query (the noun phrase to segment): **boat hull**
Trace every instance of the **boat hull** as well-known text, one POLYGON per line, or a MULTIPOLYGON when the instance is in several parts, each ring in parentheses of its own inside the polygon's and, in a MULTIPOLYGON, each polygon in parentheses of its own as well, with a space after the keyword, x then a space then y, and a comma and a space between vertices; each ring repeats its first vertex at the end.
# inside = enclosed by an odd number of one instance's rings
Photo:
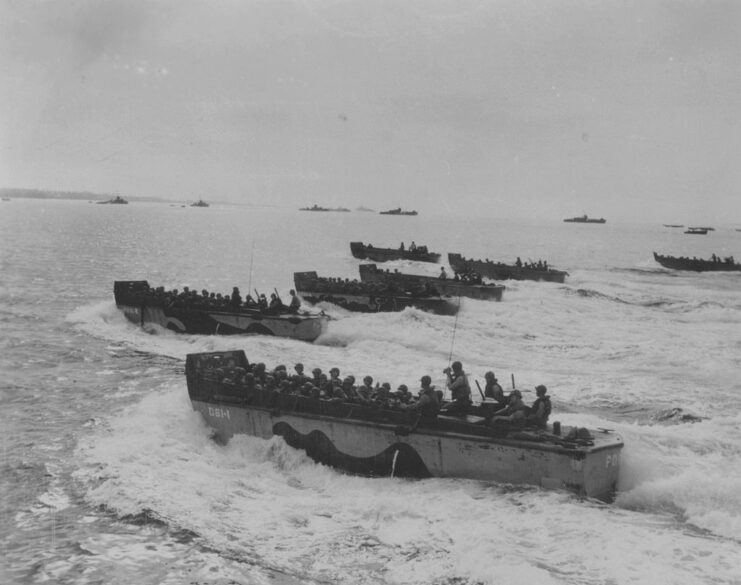
POLYGON ((479 417, 440 417, 424 419, 413 412, 366 407, 356 404, 257 389, 248 390, 244 383, 225 381, 224 373, 237 366, 245 372, 248 366, 243 350, 187 355, 186 373, 189 396, 194 409, 199 412, 221 441, 225 442, 235 435, 244 434, 266 439, 279 435, 290 446, 304 451, 316 461, 355 473, 372 476, 426 477, 455 477, 571 490, 583 496, 610 499, 616 489, 623 443, 620 437, 611 433, 595 433, 587 443, 569 442, 550 433, 503 430, 475 423, 484 420, 479 417))
POLYGON ((415 210, 408 211, 404 211, 398 208, 392 210, 382 211, 378 213, 382 215, 403 216, 417 216, 418 212, 415 210))
POLYGON ((320 284, 315 271, 293 273, 295 290, 304 301, 315 305, 322 302, 334 304, 350 311, 367 313, 386 312, 398 312, 410 307, 441 315, 455 315, 459 308, 459 303, 450 298, 445 298, 438 296, 420 296, 400 294, 366 292, 360 289, 356 290, 341 287, 337 284, 331 285, 327 283, 320 284))
POLYGON ((176 308, 138 301, 116 290, 114 285, 116 304, 128 320, 140 326, 156 325, 178 333, 213 335, 271 335, 311 342, 317 339, 325 329, 329 318, 322 315, 295 315, 291 314, 267 315, 258 312, 176 308))
POLYGON ((473 271, 484 277, 496 280, 524 280, 543 281, 559 283, 564 283, 567 272, 552 269, 544 270, 521 267, 488 261, 464 259, 461 254, 449 253, 448 258, 449 265, 455 272, 462 273, 469 271, 473 271))
POLYGON ((664 267, 669 269, 702 272, 712 271, 735 272, 741 272, 741 264, 723 261, 719 262, 714 262, 711 260, 700 259, 680 258, 669 256, 663 256, 653 252, 655 261, 664 267))
POLYGON ((199 412, 221 441, 225 442, 235 435, 244 434, 266 439, 279 435, 290 446, 304 451, 316 461, 363 475, 425 478, 430 477, 454 477, 513 484, 533 485, 551 489, 567 489, 584 496, 610 500, 615 492, 619 474, 622 439, 613 433, 595 432, 587 443, 570 442, 548 432, 500 432, 493 428, 473 423, 470 419, 483 420, 478 417, 461 418, 441 416, 431 419, 423 419, 409 411, 395 411, 256 389, 225 382, 214 375, 220 365, 232 360, 245 370, 247 363, 243 350, 205 354, 189 354, 186 359, 186 372, 189 396, 194 409, 199 412), (213 363, 214 355, 220 359, 219 366, 213 363))
POLYGON ((364 475, 410 477, 453 477, 512 484, 532 485, 552 489, 568 489, 585 496, 609 500, 614 494, 618 478, 622 443, 617 435, 609 435, 610 439, 604 445, 585 450, 513 439, 501 439, 449 434, 429 429, 416 429, 406 435, 407 429, 395 426, 336 419, 331 417, 312 417, 256 407, 240 406, 224 402, 192 400, 192 405, 224 442, 236 434, 245 434, 267 439, 277 435, 282 437, 289 446, 303 450, 315 461, 364 475))
POLYGON ((362 264, 359 268, 361 282, 368 282, 397 283, 403 286, 428 284, 436 289, 439 294, 455 297, 463 297, 476 299, 501 301, 505 286, 494 284, 479 285, 465 284, 449 279, 441 279, 437 277, 387 272, 377 268, 375 264, 362 264))
POLYGON ((300 208, 301 211, 325 212, 350 212, 350 209, 346 208, 327 208, 316 206, 310 207, 300 208))
POLYGON ((437 253, 417 250, 413 251, 397 249, 369 247, 361 242, 351 242, 350 245, 353 257, 363 260, 367 259, 376 262, 383 262, 402 259, 416 261, 435 263, 439 262, 441 255, 437 253))
POLYGON ((342 293, 332 293, 326 292, 322 293, 306 291, 297 289, 298 293, 304 301, 315 305, 322 302, 334 304, 347 310, 355 312, 373 313, 378 312, 398 312, 408 308, 413 308, 440 315, 456 315, 458 308, 456 303, 443 299, 430 299, 407 297, 387 297, 368 295, 357 295, 342 293))

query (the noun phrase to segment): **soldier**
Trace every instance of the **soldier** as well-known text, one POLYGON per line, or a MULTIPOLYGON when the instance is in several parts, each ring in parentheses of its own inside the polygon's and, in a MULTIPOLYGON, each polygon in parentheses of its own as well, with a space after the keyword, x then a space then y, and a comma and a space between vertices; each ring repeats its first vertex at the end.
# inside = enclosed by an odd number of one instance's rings
POLYGON ((396 396, 400 403, 405 404, 409 404, 413 402, 413 397, 411 393, 408 389, 408 385, 402 384, 397 388, 396 394, 395 392, 396 396))
POLYGON ((290 292, 291 299, 287 309, 288 313, 294 314, 298 313, 301 305, 301 301, 297 294, 295 290, 291 289, 290 292))
POLYGON ((522 393, 516 389, 510 393, 508 406, 494 413, 494 420, 508 420, 513 421, 518 420, 522 421, 526 416, 529 409, 522 400, 522 393))
POLYGON ((283 310, 284 306, 281 300, 276 293, 271 293, 271 298, 270 302, 268 306, 268 311, 272 314, 279 314, 283 310))
POLYGON ((339 376, 340 376, 340 372, 339 368, 335 367, 334 367, 330 369, 330 382, 334 385, 341 385, 342 382, 339 376))
POLYGON ((502 387, 498 383, 497 379, 493 371, 489 371, 485 373, 486 386, 485 384, 484 394, 485 398, 490 398, 496 400, 500 409, 506 406, 508 402, 508 398, 504 394, 502 387))
POLYGON ((241 306, 242 302, 241 296, 238 287, 234 287, 231 295, 230 302, 233 309, 237 309, 241 306))
POLYGON ((365 376, 363 380, 363 384, 356 388, 356 400, 361 404, 367 406, 371 406, 375 405, 372 399, 373 391, 373 378, 370 376, 365 376))
POLYGON ((447 376, 447 388, 451 391, 452 403, 446 407, 446 414, 452 415, 463 416, 467 414, 469 406, 472 404, 471 397, 471 391, 469 383, 460 361, 454 361, 451 368, 445 368, 444 372, 447 376))
POLYGON ((539 385, 535 388, 537 397, 530 408, 526 418, 526 424, 536 426, 545 430, 547 423, 552 408, 550 398, 547 394, 547 388, 543 385, 539 385))
POLYGON ((435 418, 440 409, 440 403, 435 388, 431 384, 431 380, 430 376, 426 375, 420 379, 421 387, 419 397, 416 401, 409 404, 404 404, 400 407, 404 410, 416 410, 425 418, 435 418))
POLYGON ((302 363, 296 363, 294 367, 295 374, 291 375, 291 380, 296 387, 301 387, 305 382, 309 380, 308 376, 304 375, 304 367, 302 363))

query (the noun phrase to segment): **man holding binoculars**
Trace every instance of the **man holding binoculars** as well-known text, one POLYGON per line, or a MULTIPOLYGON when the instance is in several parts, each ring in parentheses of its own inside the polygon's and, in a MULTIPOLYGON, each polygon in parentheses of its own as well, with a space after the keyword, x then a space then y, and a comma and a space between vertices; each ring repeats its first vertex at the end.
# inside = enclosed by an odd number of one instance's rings
POLYGON ((443 371, 447 376, 447 387, 451 393, 452 401, 441 414, 464 416, 467 414, 469 406, 472 404, 470 386, 466 375, 463 370, 461 362, 455 360, 450 367, 444 369, 443 371))

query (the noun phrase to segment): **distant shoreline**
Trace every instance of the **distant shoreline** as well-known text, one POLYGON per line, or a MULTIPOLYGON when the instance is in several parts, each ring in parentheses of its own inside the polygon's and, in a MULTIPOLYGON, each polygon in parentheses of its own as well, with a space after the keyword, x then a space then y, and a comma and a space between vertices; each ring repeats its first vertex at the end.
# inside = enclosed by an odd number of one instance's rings
MULTIPOLYGON (((104 194, 88 192, 68 191, 55 191, 38 189, 0 188, 0 196, 10 198, 42 199, 73 200, 83 200, 106 201, 115 197, 115 194, 104 194)), ((157 198, 139 198, 126 196, 128 200, 141 201, 168 202, 168 200, 157 198)))
MULTIPOLYGON (((116 196, 116 194, 72 191, 63 191, 36 189, 14 188, 0 188, 0 197, 10 199, 64 200, 89 201, 99 202, 104 201, 108 201, 116 196)), ((181 200, 167 199, 156 197, 139 197, 126 195, 125 199, 130 202, 146 202, 161 203, 173 205, 189 205, 194 201, 188 200, 181 200)), ((266 205, 257 206, 239 203, 212 201, 211 204, 222 205, 230 205, 271 208, 276 206, 266 205)))

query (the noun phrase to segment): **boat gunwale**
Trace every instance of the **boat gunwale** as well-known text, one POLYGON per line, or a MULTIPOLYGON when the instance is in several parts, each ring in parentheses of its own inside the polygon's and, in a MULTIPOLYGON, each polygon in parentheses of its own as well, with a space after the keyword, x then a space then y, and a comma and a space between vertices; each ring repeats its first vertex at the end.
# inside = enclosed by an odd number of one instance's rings
POLYGON ((538 280, 560 284, 564 284, 566 277, 571 275, 566 271, 551 267, 545 268, 532 268, 524 265, 522 266, 478 259, 468 259, 459 253, 448 253, 448 262, 453 270, 455 271, 454 265, 463 268, 470 264, 472 269, 481 273, 483 277, 493 278, 483 273, 483 268, 492 270, 509 271, 510 273, 507 278, 494 278, 496 280, 536 280, 529 278, 516 278, 516 276, 542 276, 538 280), (478 270, 476 265, 482 265, 478 270))
MULTIPOLYGON (((380 269, 374 263, 360 264, 359 270, 361 282, 364 276, 373 275, 379 275, 377 282, 384 282, 388 280, 412 280, 426 282, 444 287, 460 288, 464 290, 489 291, 497 292, 506 290, 506 285, 498 283, 484 283, 476 284, 457 281, 451 278, 442 279, 438 276, 426 275, 421 275, 397 272, 393 273, 380 269)), ((459 296, 457 295, 447 295, 450 296, 459 296)))
POLYGON ((737 272, 741 271, 741 263, 735 262, 727 262, 724 260, 714 262, 712 259, 698 258, 684 258, 675 256, 658 254, 654 251, 653 253, 654 261, 664 268, 672 270, 695 272, 737 272))
MULTIPOLYGON (((584 456, 594 453, 617 448, 623 448, 624 443, 621 437, 615 433, 613 442, 607 444, 581 445, 575 443, 573 447, 561 445, 552 442, 520 439, 472 434, 454 431, 448 431, 424 425, 413 429, 407 434, 415 434, 477 442, 531 450, 543 451, 560 454, 573 454, 578 453, 584 456)), ((357 418, 305 413, 273 407, 245 404, 243 401, 239 402, 214 398, 207 400, 191 398, 192 404, 199 403, 209 405, 228 406, 246 411, 253 410, 264 412, 273 419, 288 416, 328 423, 341 423, 351 426, 361 426, 385 430, 397 434, 397 428, 405 426, 400 424, 377 422, 357 418)), ((442 415, 444 420, 466 424, 473 424, 462 421, 456 417, 442 415)), ((521 432, 529 430, 536 433, 538 429, 529 429, 525 428, 512 432, 521 432)), ((353 403, 342 403, 352 407, 353 403)), ((389 410, 388 412, 396 413, 399 411, 389 410)))
POLYGON ((303 321, 310 320, 316 320, 328 321, 332 318, 328 315, 314 314, 287 313, 273 314, 267 314, 263 313, 258 310, 244 309, 238 311, 220 310, 215 310, 203 308, 192 308, 188 309, 180 307, 167 307, 163 304, 142 302, 138 304, 134 304, 116 301, 117 308, 126 307, 137 308, 148 307, 158 308, 175 313, 193 314, 224 315, 251 318, 259 320, 266 319, 277 319, 287 321, 298 319, 303 321))

